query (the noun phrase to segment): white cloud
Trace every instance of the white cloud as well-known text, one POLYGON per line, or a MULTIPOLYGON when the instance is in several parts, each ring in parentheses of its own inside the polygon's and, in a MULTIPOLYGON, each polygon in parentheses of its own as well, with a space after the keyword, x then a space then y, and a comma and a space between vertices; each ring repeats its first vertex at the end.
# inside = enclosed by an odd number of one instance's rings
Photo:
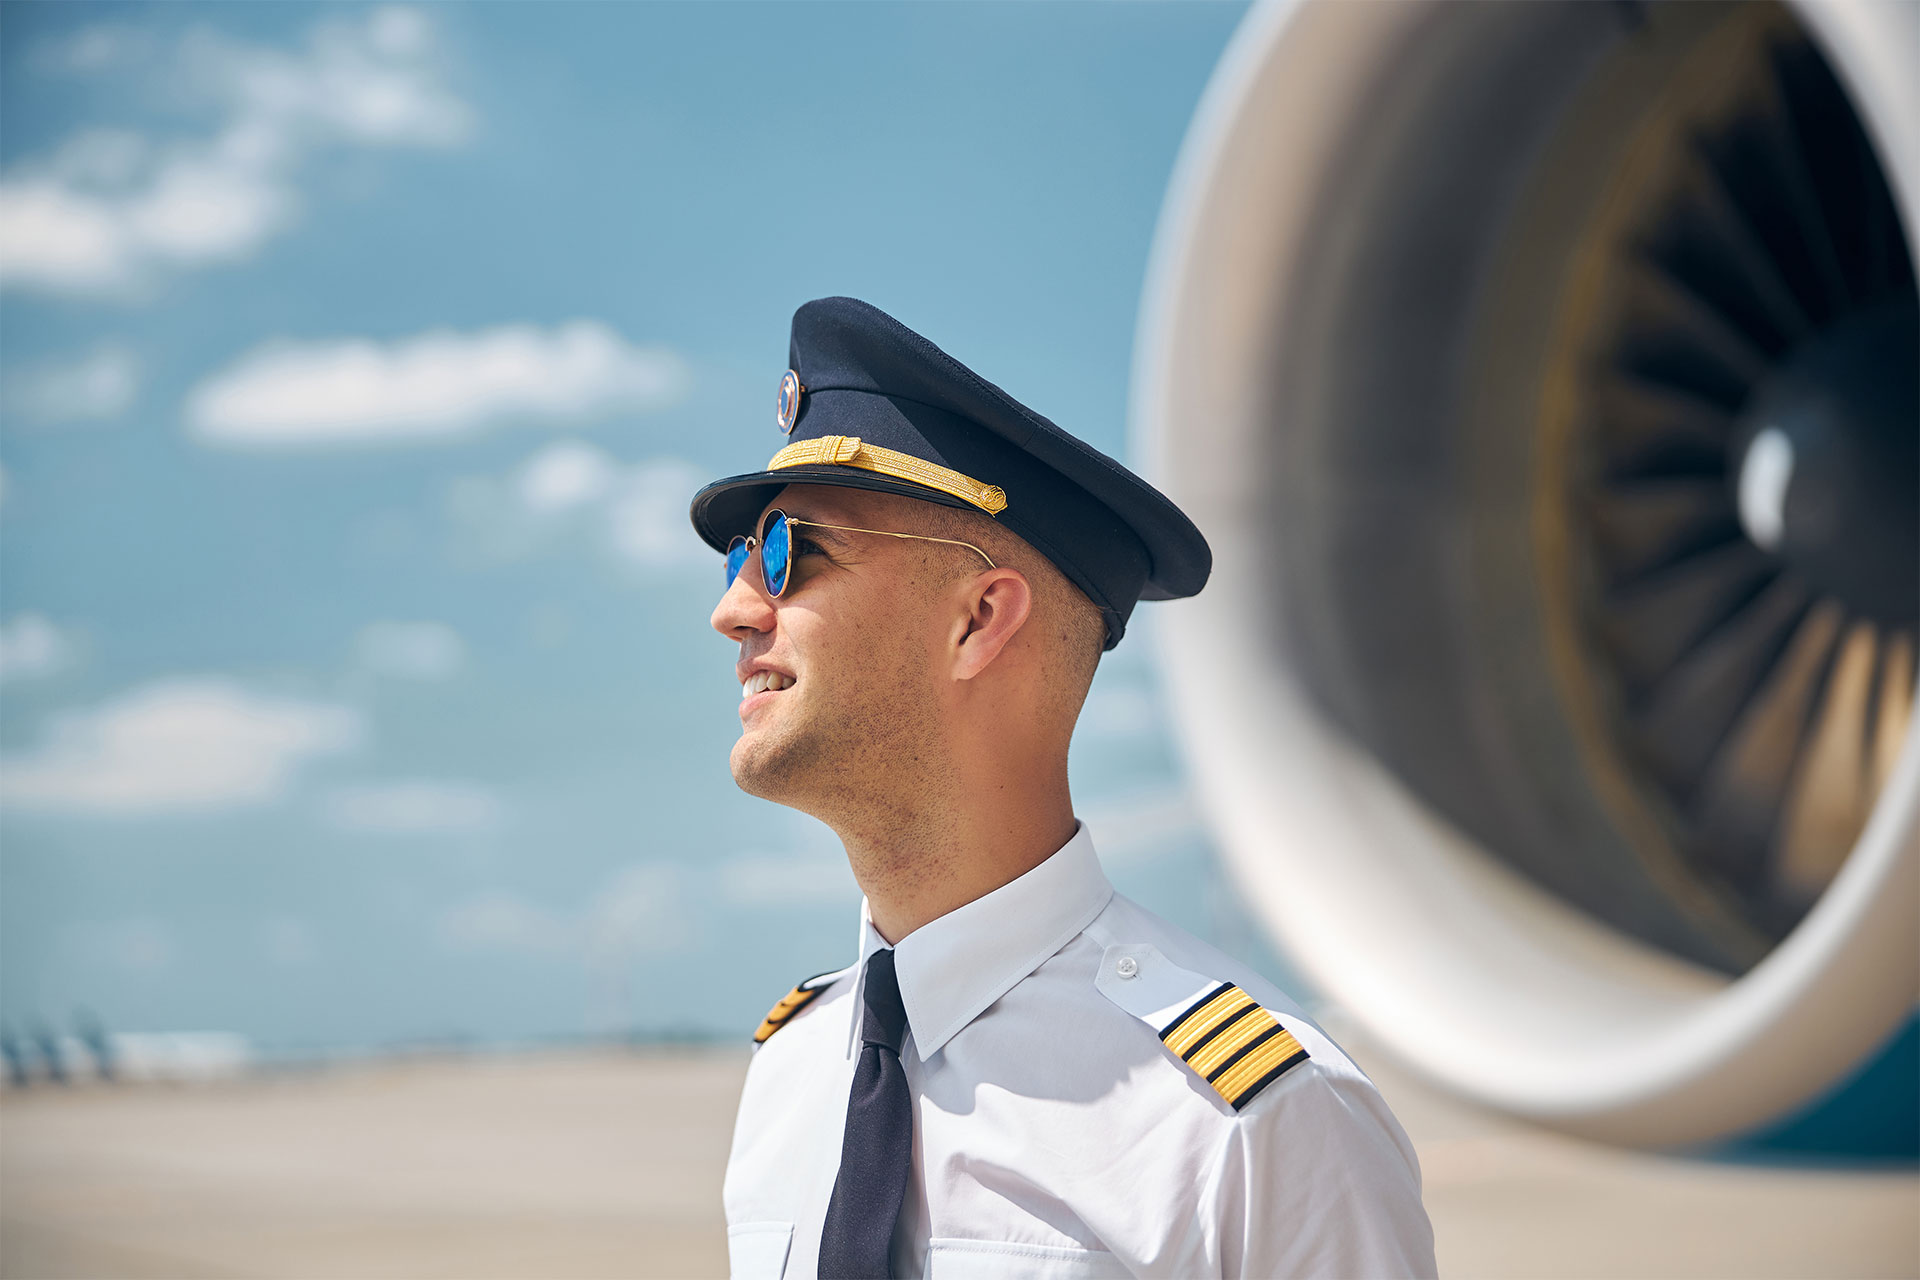
POLYGON ((77 645, 73 637, 38 613, 26 613, 0 625, 0 681, 10 681, 47 675, 63 668, 73 659, 77 645))
MULTIPOLYGON (((293 179, 308 152, 329 146, 444 147, 462 142, 471 132, 471 111, 444 85, 429 19, 417 10, 388 7, 356 21, 330 20, 314 27, 300 53, 239 43, 204 28, 189 35, 169 63, 186 84, 216 99, 221 121, 210 136, 158 142, 143 135, 94 131, 76 135, 49 155, 27 158, 0 174, 0 285, 68 295, 124 295, 147 287, 166 272, 247 258, 293 220, 300 202, 293 179)), ((126 76, 129 63, 152 60, 144 38, 126 29, 99 25, 55 49, 52 60, 68 71, 126 76)))
POLYGON ((431 20, 423 10, 389 6, 369 13, 360 22, 327 21, 313 28, 301 54, 239 44, 210 31, 197 32, 186 53, 202 83, 211 85, 237 107, 236 128, 270 136, 256 138, 256 145, 317 140, 343 140, 368 145, 442 147, 461 143, 471 134, 472 111, 442 83, 431 20))
POLYGON ((607 509, 607 527, 611 548, 629 564, 646 567, 717 563, 711 551, 692 533, 687 514, 691 497, 706 477, 688 464, 670 459, 656 459, 630 467, 613 493, 607 509))
POLYGON ((219 810, 274 801, 284 795, 299 767, 311 758, 346 751, 359 743, 365 731, 360 714, 348 708, 250 692, 227 678, 168 679, 142 686, 96 709, 58 714, 40 747, 0 757, 0 801, 17 808, 52 812, 132 815, 219 810))
POLYGON ((604 451, 582 442, 570 440, 547 446, 522 465, 515 476, 515 493, 528 512, 542 515, 567 511, 601 500, 616 484, 621 470, 604 451))
POLYGON ((101 343, 79 359, 18 371, 7 379, 6 409, 30 421, 45 423, 114 418, 126 412, 133 405, 139 386, 139 362, 132 352, 119 344, 101 343))
POLYGON ((503 421, 575 422, 615 412, 654 409, 677 396, 684 380, 683 364, 670 352, 633 345, 602 323, 581 320, 546 331, 530 325, 503 326, 476 332, 433 331, 383 344, 365 339, 299 343, 283 341, 260 347, 195 388, 186 404, 189 427, 202 441, 229 446, 268 447, 382 443, 444 439, 468 434, 503 421))
POLYGON ((503 808, 493 791, 476 783, 456 780, 412 779, 336 788, 325 801, 328 815, 336 825, 355 831, 391 834, 482 831, 497 825, 503 808))
POLYGON ((357 657, 363 667, 377 674, 413 680, 438 681, 451 678, 464 666, 466 655, 465 643, 457 631, 441 623, 383 621, 367 624, 357 635, 355 645, 357 657))
POLYGON ((619 869, 584 905, 572 910, 541 905, 507 890, 491 890, 463 899, 440 913, 435 928, 442 945, 454 950, 495 950, 542 955, 563 955, 604 962, 622 956, 671 948, 684 940, 687 934, 683 873, 677 865, 660 862, 642 862, 619 869))
POLYGON ((844 856, 838 852, 823 852, 800 854, 748 854, 731 857, 719 866, 720 889, 723 899, 734 906, 782 907, 800 903, 858 903, 861 893, 844 856))
POLYGON ((564 440, 543 447, 503 478, 466 477, 450 493, 449 509, 470 543, 491 554, 512 560, 581 534, 622 563, 646 570, 712 564, 713 556, 692 532, 687 520, 687 505, 705 477, 691 464, 668 456, 625 465, 597 447, 575 440, 564 440))

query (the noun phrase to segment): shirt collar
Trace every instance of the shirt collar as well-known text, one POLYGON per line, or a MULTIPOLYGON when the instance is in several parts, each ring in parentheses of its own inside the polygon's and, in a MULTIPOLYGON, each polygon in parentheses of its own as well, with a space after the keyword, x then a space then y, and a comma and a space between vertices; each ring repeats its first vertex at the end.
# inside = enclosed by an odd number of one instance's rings
MULTIPOLYGON (((949 1039, 1075 937, 1104 910, 1114 891, 1101 869, 1088 828, 1081 822, 1067 844, 1021 877, 916 929, 894 946, 896 974, 916 1050, 923 1061, 938 1051, 949 1039)), ((867 906, 863 898, 859 974, 863 982, 867 957, 887 945, 871 924, 867 906)), ((860 998, 853 1002, 856 1031, 860 998)))

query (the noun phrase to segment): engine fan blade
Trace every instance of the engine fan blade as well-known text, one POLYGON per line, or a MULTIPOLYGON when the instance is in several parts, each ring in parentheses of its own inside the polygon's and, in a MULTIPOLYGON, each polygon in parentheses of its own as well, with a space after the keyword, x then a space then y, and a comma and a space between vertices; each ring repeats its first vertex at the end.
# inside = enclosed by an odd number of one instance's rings
POLYGON ((1686 389, 1667 383, 1648 380, 1632 369, 1621 369, 1597 391, 1595 420, 1604 422, 1602 468, 1608 480, 1671 472, 1714 474, 1724 472, 1727 443, 1734 416, 1721 406, 1686 389))
POLYGON ((1765 875, 1765 857, 1788 778, 1801 751, 1808 718, 1843 619, 1840 605, 1824 600, 1800 623, 1787 650, 1747 708, 1712 763, 1694 809, 1695 844, 1702 859, 1751 894, 1765 875))
POLYGON ((1779 658, 1808 604, 1808 591, 1797 575, 1781 574, 1756 599, 1694 648, 1657 684, 1634 720, 1637 740, 1670 791, 1690 795, 1754 691, 1779 658))
POLYGON ((1889 778, 1905 737, 1914 709, 1915 654, 1913 632, 1894 633, 1886 646, 1880 677, 1869 769, 1870 787, 1876 795, 1889 778))
POLYGON ((1644 246, 1630 258, 1635 270, 1635 305, 1646 313, 1647 332, 1667 331, 1667 341, 1685 341, 1711 356, 1732 374, 1748 384, 1765 375, 1772 363, 1767 350, 1692 279, 1671 272, 1644 246))
POLYGON ((1745 259, 1754 249, 1735 246, 1722 231, 1706 197, 1695 196, 1677 201, 1658 226, 1644 232, 1637 255, 1680 288, 1696 294, 1767 356, 1770 362, 1788 350, 1805 334, 1794 307, 1781 308, 1766 297, 1763 289, 1751 276, 1745 259))
MULTIPOLYGON (((1890 276, 1884 224, 1893 218, 1893 207, 1872 146, 1855 119, 1842 90, 1819 55, 1805 42, 1775 45, 1770 54, 1776 93, 1795 140, 1794 154, 1804 171, 1828 232, 1826 242, 1842 272, 1852 305, 1867 306, 1880 299, 1896 279, 1903 287, 1908 278, 1903 262, 1899 277, 1890 276)), ((1892 244, 1901 244, 1897 231, 1892 244)))
POLYGON ((1874 793, 1868 789, 1867 730, 1876 663, 1878 632, 1873 622, 1862 620, 1848 630, 1821 698, 1816 721, 1790 788, 1780 830, 1774 878, 1785 894, 1809 906, 1831 881, 1848 854, 1868 814, 1874 793))
POLYGON ((1800 226, 1799 244, 1810 260, 1825 302, 1824 315, 1830 318, 1847 310, 1852 294, 1835 247, 1833 225, 1822 203, 1809 152, 1820 145, 1823 134, 1806 117, 1820 109, 1820 87, 1794 78, 1791 62, 1795 50, 1805 50, 1805 45, 1775 45, 1771 51, 1777 114, 1771 124, 1778 140, 1767 150, 1781 179, 1776 188, 1783 193, 1800 226))
POLYGON ((1741 535, 1737 513, 1724 478, 1717 476, 1656 477, 1608 485, 1591 499, 1589 517, 1601 553, 1620 581, 1636 579, 1741 535))
POLYGON ((1603 605, 1602 632, 1629 679, 1643 689, 1668 672, 1691 646, 1749 601, 1777 570, 1771 558, 1744 539, 1738 539, 1680 562, 1610 593, 1603 605))
POLYGON ((1692 145, 1696 161, 1693 188, 1704 211, 1724 245, 1738 258, 1754 296, 1767 308, 1773 321, 1794 341, 1803 338, 1818 328, 1813 317, 1806 310, 1760 230, 1754 225, 1724 173, 1714 147, 1708 139, 1697 137, 1692 145))

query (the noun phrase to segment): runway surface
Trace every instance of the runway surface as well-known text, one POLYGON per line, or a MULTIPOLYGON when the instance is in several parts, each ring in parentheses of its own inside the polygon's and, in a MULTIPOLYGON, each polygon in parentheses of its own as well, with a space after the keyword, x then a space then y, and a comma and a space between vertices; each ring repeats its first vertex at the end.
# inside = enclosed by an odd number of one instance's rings
MULTIPOLYGON (((719 1191, 745 1052, 659 1049, 392 1061, 287 1073, 215 1085, 46 1088, 0 1094, 0 1276, 23 1280, 69 1277, 462 1277, 688 1277, 724 1275, 726 1257, 719 1191)), ((1816 1277, 1920 1275, 1920 1178, 1911 1171, 1825 1171, 1706 1163, 1610 1150, 1513 1124, 1463 1108, 1357 1051, 1403 1119, 1421 1155, 1443 1274, 1455 1277, 1816 1277)))

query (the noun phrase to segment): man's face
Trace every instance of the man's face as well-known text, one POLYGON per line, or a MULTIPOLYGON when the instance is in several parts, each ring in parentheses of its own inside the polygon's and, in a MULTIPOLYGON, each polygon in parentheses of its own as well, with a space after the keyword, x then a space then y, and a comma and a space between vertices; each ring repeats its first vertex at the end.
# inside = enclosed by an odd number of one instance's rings
MULTIPOLYGON (((789 584, 778 600, 767 595, 758 547, 714 611, 710 623, 723 635, 740 643, 736 674, 755 689, 739 704, 742 732, 729 757, 734 779, 747 792, 807 811, 844 809, 886 794, 889 775, 937 750, 942 688, 936 674, 946 639, 937 603, 955 577, 937 554, 970 555, 962 549, 943 548, 933 557, 918 550, 932 545, 800 525, 792 529, 793 553, 789 584), (759 691, 771 675, 775 688, 759 691)), ((770 501, 793 520, 913 533, 917 501, 830 486, 793 485, 770 501)))

